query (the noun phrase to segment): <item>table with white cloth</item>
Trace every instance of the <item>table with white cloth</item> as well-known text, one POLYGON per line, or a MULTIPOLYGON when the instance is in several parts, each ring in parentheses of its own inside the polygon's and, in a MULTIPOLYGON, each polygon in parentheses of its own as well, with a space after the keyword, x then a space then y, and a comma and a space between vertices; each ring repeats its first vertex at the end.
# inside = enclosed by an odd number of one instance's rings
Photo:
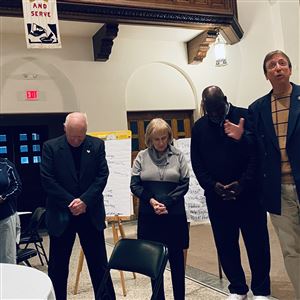
POLYGON ((0 263, 0 299, 3 300, 13 299, 15 300, 28 299, 51 300, 56 300, 55 295, 52 283, 49 277, 44 273, 34 268, 21 265, 8 264, 4 264, 0 263))

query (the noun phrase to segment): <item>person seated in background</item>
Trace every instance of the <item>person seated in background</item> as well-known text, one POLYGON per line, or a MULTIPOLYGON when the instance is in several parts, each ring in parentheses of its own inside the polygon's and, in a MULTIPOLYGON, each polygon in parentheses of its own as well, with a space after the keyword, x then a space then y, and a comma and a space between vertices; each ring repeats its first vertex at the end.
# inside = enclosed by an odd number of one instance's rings
POLYGON ((260 195, 256 182, 257 160, 253 138, 244 136, 239 142, 229 136, 230 126, 247 123, 247 110, 228 103, 227 98, 218 86, 209 86, 202 92, 202 105, 205 115, 196 122, 192 130, 191 147, 191 161, 193 169, 200 186, 204 188, 209 217, 220 261, 225 274, 230 283, 229 288, 230 294, 227 300, 242 300, 247 299, 248 288, 241 262, 239 242, 239 236, 241 231, 247 252, 252 276, 251 287, 255 299, 267 299, 270 294, 270 251, 266 212, 260 204, 260 195))
MULTIPOLYGON (((172 130, 166 121, 160 118, 157 118, 150 121, 146 129, 145 139, 145 143, 148 148, 139 152, 133 164, 131 182, 130 187, 133 194, 138 197, 140 201, 139 208, 137 234, 138 238, 160 242, 166 244, 168 248, 174 299, 181 300, 185 298, 185 275, 184 254, 183 250, 188 248, 189 242, 189 234, 184 202, 184 196, 187 192, 189 187, 189 169, 182 152, 171 145, 173 138, 172 130)), ((161 285, 157 300, 165 299, 163 284, 161 285)))
POLYGON ((16 249, 17 233, 19 225, 19 218, 17 212, 17 199, 20 194, 22 190, 22 186, 21 181, 14 164, 7 159, 0 158, 0 263, 7 263, 16 264, 16 249))

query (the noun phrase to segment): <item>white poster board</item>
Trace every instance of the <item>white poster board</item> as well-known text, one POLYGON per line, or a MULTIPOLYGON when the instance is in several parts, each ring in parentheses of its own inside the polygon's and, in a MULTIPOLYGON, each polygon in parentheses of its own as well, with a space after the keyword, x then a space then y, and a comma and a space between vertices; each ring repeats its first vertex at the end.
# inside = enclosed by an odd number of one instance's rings
POLYGON ((190 148, 191 138, 182 138, 184 139, 179 139, 175 141, 175 146, 183 152, 186 160, 188 164, 190 172, 190 181, 189 190, 185 196, 185 206, 186 210, 187 218, 189 222, 207 222, 209 221, 208 217, 208 213, 206 204, 206 200, 204 194, 204 190, 200 186, 192 169, 190 155, 190 148))
POLYGON ((108 163, 109 173, 108 181, 103 193, 106 215, 108 217, 116 216, 125 217, 130 217, 133 213, 133 205, 132 196, 130 190, 131 166, 131 132, 126 130, 127 131, 103 132, 94 132, 89 134, 102 139, 105 141, 106 158, 108 163))

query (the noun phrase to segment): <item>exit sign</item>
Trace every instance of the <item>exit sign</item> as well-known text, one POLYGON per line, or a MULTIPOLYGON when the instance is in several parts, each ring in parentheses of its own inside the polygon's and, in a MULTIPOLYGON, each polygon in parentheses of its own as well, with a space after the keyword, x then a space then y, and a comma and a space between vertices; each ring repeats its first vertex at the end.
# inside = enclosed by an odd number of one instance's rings
POLYGON ((27 90, 26 93, 26 100, 33 101, 34 101, 38 100, 38 90, 27 90))

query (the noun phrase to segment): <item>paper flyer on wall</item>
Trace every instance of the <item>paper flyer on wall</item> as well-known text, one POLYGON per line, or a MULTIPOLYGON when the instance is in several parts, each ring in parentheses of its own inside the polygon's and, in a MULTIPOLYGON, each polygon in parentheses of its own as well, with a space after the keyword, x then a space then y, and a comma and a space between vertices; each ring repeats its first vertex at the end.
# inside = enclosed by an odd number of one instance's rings
POLYGON ((59 31, 56 0, 22 0, 25 30, 25 35, 27 46, 27 48, 61 48, 61 43, 59 31))

